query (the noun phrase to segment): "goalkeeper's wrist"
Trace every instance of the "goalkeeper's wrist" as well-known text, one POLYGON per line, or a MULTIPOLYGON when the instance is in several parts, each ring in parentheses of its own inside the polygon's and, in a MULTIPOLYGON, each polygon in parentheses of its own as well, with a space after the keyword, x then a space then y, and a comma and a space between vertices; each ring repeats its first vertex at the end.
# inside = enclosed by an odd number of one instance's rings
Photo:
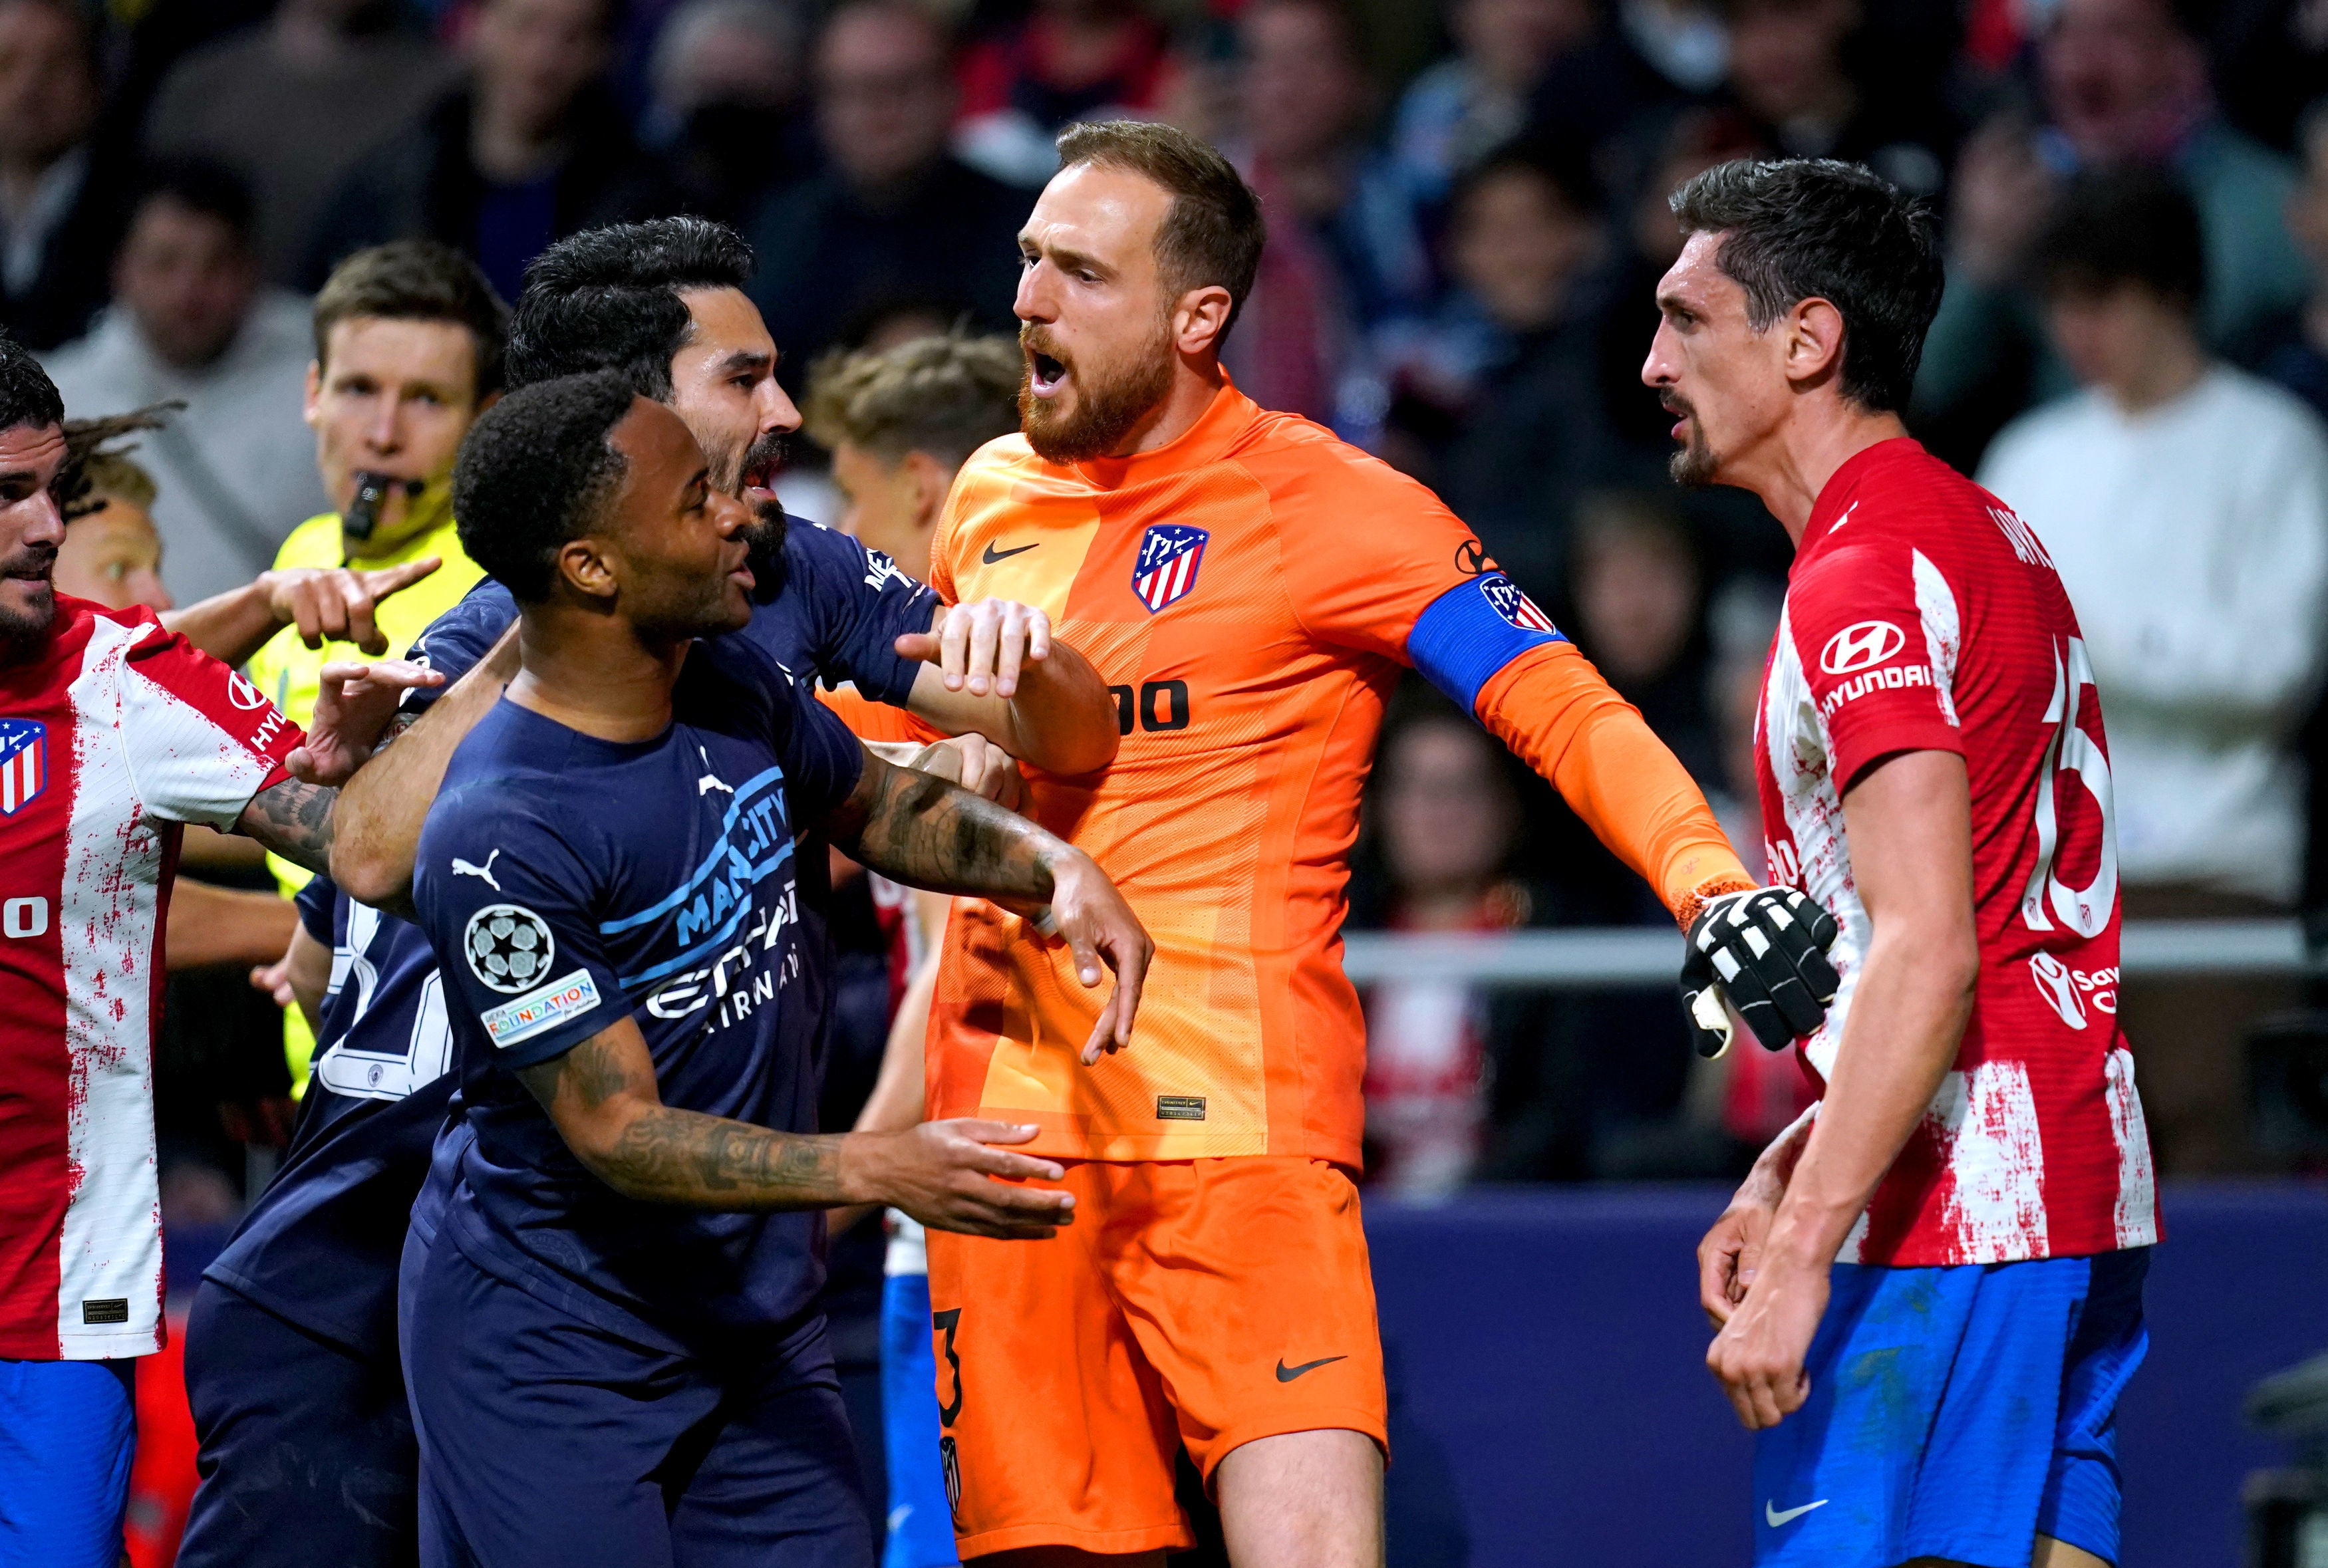
POLYGON ((1723 874, 1708 879, 1694 887, 1672 911, 1678 925, 1685 934, 1690 932, 1707 906, 1717 899, 1733 893, 1753 890, 1759 885, 1741 872, 1723 874))

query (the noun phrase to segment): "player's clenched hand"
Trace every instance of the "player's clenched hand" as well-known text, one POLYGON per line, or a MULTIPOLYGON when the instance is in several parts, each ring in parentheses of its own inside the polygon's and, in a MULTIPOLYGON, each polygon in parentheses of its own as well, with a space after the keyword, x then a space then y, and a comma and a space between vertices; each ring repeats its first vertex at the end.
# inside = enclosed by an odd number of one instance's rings
POLYGON ((362 570, 349 568, 283 568, 262 574, 259 582, 267 593, 271 613, 278 623, 294 625, 307 648, 319 648, 327 641, 352 643, 374 656, 388 652, 388 640, 375 624, 374 613, 379 602, 434 573, 441 564, 439 558, 428 557, 394 567, 362 570))
POLYGON ((1021 668, 1047 659, 1051 645, 1051 626, 1045 611, 1014 601, 989 598, 943 607, 928 633, 901 635, 894 644, 900 656, 940 665, 947 690, 1009 698, 1015 695, 1021 668))
POLYGON ((1827 910, 1798 890, 1764 887, 1728 893, 1709 900, 1690 926, 1680 984, 1697 1050, 1702 1056, 1717 1057, 1729 1047, 1732 1030, 1723 1000, 1736 1007, 1765 1047, 1775 1051, 1819 1028, 1840 981, 1826 955, 1840 930, 1827 910))
POLYGON ((1011 1183, 1060 1179, 1065 1172, 1057 1163, 995 1146, 1025 1143, 1037 1135, 1037 1128, 970 1118, 921 1123, 904 1131, 852 1132, 841 1141, 841 1186, 852 1202, 880 1203, 896 1207, 932 1228, 1009 1239, 1043 1239, 1073 1220, 1074 1197, 1069 1193, 1011 1183))
POLYGON ((320 671, 318 693, 306 743, 291 754, 286 762, 295 779, 332 787, 345 783, 371 755, 406 690, 443 684, 443 674, 404 661, 384 661, 372 663, 328 662, 320 671))
POLYGON ((1721 1382, 1742 1423, 1751 1432, 1772 1428, 1806 1402, 1810 1385, 1803 1364, 1829 1297, 1827 1268, 1766 1261, 1741 1302, 1715 1338, 1707 1353, 1707 1366, 1721 1382))
POLYGON ((972 732, 932 743, 904 760, 904 765, 939 775, 1012 812, 1020 809, 1023 781, 1016 758, 981 735, 972 732))
POLYGON ((1762 1251, 1776 1211, 1779 1193, 1763 1189, 1756 1176, 1751 1177, 1701 1242, 1697 1251, 1702 1309, 1717 1329, 1727 1324, 1736 1307, 1742 1302, 1758 1272, 1762 1251))
POLYGON ((1067 943, 1080 982, 1088 989, 1102 983, 1103 964, 1115 972, 1115 985, 1080 1055, 1085 1066, 1096 1064, 1101 1056, 1129 1045, 1146 971, 1154 953, 1152 940, 1115 887, 1088 857, 1072 850, 1053 864, 1054 890, 1046 916, 1037 921, 1037 929, 1067 943))

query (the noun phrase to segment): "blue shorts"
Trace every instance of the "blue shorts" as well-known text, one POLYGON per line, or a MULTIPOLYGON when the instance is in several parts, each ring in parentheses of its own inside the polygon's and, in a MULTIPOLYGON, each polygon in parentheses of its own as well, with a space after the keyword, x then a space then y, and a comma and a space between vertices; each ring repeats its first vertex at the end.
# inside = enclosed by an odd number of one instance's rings
POLYGON ((874 1568, 859 1471, 821 1319, 693 1356, 630 1343, 478 1268, 450 1235, 440 1234, 407 1284, 413 1317, 402 1329, 420 1453, 419 1557, 426 1568, 874 1568))
POLYGON ((2037 1535, 2051 1536, 2114 1563, 2118 1560, 2120 1485, 2114 1421, 2117 1398, 2147 1349, 2141 1291, 2149 1252, 2140 1249, 2095 1256, 1956 1267, 1898 1268, 1835 1264, 1829 1304, 1806 1361, 1811 1386, 1806 1406, 1756 1439, 1756 1563, 1886 1568, 1928 1555, 1982 1568, 2027 1568, 2037 1535))
POLYGON ((391 1350, 372 1358, 296 1327, 229 1287, 206 1279, 198 1289, 186 1332, 186 1383, 199 1447, 196 1463, 201 1477, 175 1564, 179 1568, 403 1568, 415 1561, 418 1457, 399 1365, 391 1350))
POLYGON ((889 1481, 887 1541, 881 1568, 953 1568, 958 1557, 940 1459, 940 1432, 927 1274, 901 1273, 886 1276, 882 1300, 881 1365, 885 1449, 889 1481))
POLYGON ((135 1445, 134 1361, 32 1361, 0 1359, 0 1568, 116 1568, 123 1554, 123 1520, 135 1445))

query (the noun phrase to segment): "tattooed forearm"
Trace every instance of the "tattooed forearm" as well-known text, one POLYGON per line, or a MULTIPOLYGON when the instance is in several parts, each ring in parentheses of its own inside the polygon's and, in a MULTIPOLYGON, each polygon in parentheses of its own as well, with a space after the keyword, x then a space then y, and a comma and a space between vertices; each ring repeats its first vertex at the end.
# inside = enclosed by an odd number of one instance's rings
POLYGON ((1059 840, 1027 820, 933 775, 896 766, 868 755, 858 788, 830 822, 835 841, 860 862, 899 881, 936 892, 1045 901, 1053 892, 1052 858, 1059 840))
POLYGON ((333 840, 336 790, 288 779, 254 795, 238 820, 237 830, 275 852, 311 870, 326 873, 333 840))
POLYGON ((619 1026, 591 1038, 559 1057, 519 1070, 521 1078, 546 1110, 577 1158, 616 1191, 640 1200, 723 1210, 774 1210, 826 1207, 841 1202, 839 1139, 784 1132, 661 1104, 650 1059, 633 1026, 619 1026))
POLYGON ((631 1120, 600 1165, 600 1174, 626 1194, 639 1198, 723 1209, 772 1210, 829 1207, 841 1202, 840 1137, 788 1133, 681 1110, 658 1106, 631 1120))

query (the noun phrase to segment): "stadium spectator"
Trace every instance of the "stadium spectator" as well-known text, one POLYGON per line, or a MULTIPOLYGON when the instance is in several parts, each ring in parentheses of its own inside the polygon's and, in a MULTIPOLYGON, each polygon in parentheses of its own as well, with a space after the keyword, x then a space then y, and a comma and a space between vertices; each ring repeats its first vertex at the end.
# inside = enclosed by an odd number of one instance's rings
POLYGON ((1941 189, 1953 141, 1939 106, 1893 78, 1902 73, 1862 70, 1855 80, 1847 57, 1860 33, 1863 14, 1859 0, 1730 0, 1726 9, 1731 41, 1729 82, 1731 97, 1750 117, 1759 137, 1789 155, 1835 158, 1866 164, 1904 191, 1923 196, 1941 189))
POLYGON ((1426 475, 1504 568, 1528 591, 1555 599, 1564 574, 1570 511, 1585 484, 1609 478, 1610 447, 1595 376, 1600 286, 1593 275, 1608 247, 1598 192, 1582 164, 1536 147, 1514 147, 1496 155, 1458 186, 1445 250, 1457 291, 1441 309, 1416 354, 1409 354, 1399 415, 1409 430, 1432 450, 1426 475))
POLYGON ((377 25, 380 8, 368 0, 281 0, 267 22, 192 52, 164 77, 146 125, 146 146, 157 155, 209 157, 233 170, 250 185, 256 202, 256 249, 264 276, 289 286, 302 282, 310 239, 324 210, 358 160, 411 123, 448 84, 452 64, 433 43, 377 25))
POLYGON ((964 160, 1008 183, 1039 187, 1057 167, 1052 136, 1071 120, 1145 116, 1164 107, 1176 84, 1165 31, 1137 0, 1036 0, 1027 15, 965 49, 957 70, 962 91, 955 146, 964 160))
POLYGON ((751 293, 790 364, 803 367, 833 343, 855 341, 865 324, 902 305, 927 305, 985 330, 1008 330, 1018 273, 1016 233, 1030 205, 1028 196, 963 164, 947 150, 956 97, 944 29, 930 12, 911 0, 850 0, 828 20, 817 50, 817 118, 828 165, 824 172, 774 197, 749 231, 761 265, 751 293))
POLYGON ((2290 233, 2313 269, 2313 293, 2300 306, 2267 322, 2244 356, 2262 375, 2295 393, 2324 418, 2328 418, 2328 99, 2309 108, 2299 123, 2298 146, 2304 160, 2304 177, 2287 202, 2286 221, 2290 233))
POLYGON ((478 0, 466 38, 467 79, 436 102, 415 128, 363 158, 330 203, 307 250, 306 277, 317 287, 334 265, 359 249, 396 239, 431 238, 469 252, 504 298, 516 296, 525 265, 557 238, 594 226, 650 215, 669 206, 668 176, 634 145, 625 116, 600 80, 608 63, 618 0, 478 0))
MULTIPOLYGON (((2117 862, 2129 917, 2197 917, 2284 912, 2294 904, 2305 851, 2305 769, 2294 747, 2328 653, 2328 440, 2315 417, 2291 393, 2210 359, 2195 319, 2206 277, 2199 218, 2189 198, 2161 174, 2136 172, 2079 178, 2037 246, 2052 334, 2085 390, 2026 415, 2001 433, 1981 471, 1982 483, 2024 517, 2052 558, 2077 609, 2094 679, 2109 701, 2117 862)), ((2128 987, 2121 1011, 2128 1035, 2142 1043, 2144 1084, 2162 1158, 2175 1169, 2219 1169, 2240 1159, 2241 1035, 2255 1013, 2286 989, 2246 981, 2128 987)))
POLYGON ((1619 492, 1588 496, 1577 509, 1569 585, 1572 628, 1581 646, 1610 684, 1634 706, 1704 789, 1716 790, 1724 783, 1709 704, 1704 566, 1687 523, 1661 495, 1619 492))
POLYGON ((2164 165, 2182 179, 2201 213, 2209 284, 2198 316, 2205 341, 2219 351, 2239 348, 2269 317, 2299 305, 2309 290, 2308 274, 2282 218, 2295 176, 2284 158, 2230 127, 2218 114, 2209 87, 2202 45, 2180 22, 2171 0, 2062 0, 2040 52, 2048 126, 2032 129, 2008 119, 1992 124, 1968 146, 1957 174, 1948 235, 1950 282, 1924 353, 1918 391, 1920 424, 1946 420, 1944 447, 1962 461, 1976 457, 1985 437, 2023 402, 2064 391, 2074 377, 2045 343, 2038 321, 2042 307, 2018 290, 2030 247, 2059 192, 2055 169, 2164 165))
POLYGON ((1591 40, 1599 19, 1591 0, 1451 0, 1445 19, 1457 50, 1414 78, 1400 97, 1389 138, 1389 157, 1411 200, 1426 211, 1445 202, 1457 179, 1525 129, 1532 91, 1553 60, 1591 40))
POLYGON ((7 0, 0 5, 0 323, 19 343, 42 352, 80 334, 108 297, 107 269, 121 232, 121 160, 112 149, 118 138, 99 135, 99 94, 88 19, 71 0, 7 0))
MULTIPOLYGON (((1379 753, 1380 781, 1369 801, 1388 887, 1387 929, 1413 932, 1496 933, 1527 925, 1536 899, 1510 872, 1522 823, 1509 762, 1500 745, 1448 703, 1432 701, 1413 709, 1406 722, 1386 729, 1379 753)), ((1444 1197, 1469 1180, 1488 1150, 1493 1028, 1490 1016, 1503 1011, 1496 994, 1458 980, 1416 979, 1377 983, 1365 996, 1368 1047, 1365 1072, 1366 1168, 1371 1183, 1403 1197, 1444 1197)))
POLYGON ((167 548, 165 576, 175 596, 185 603, 244 587, 271 564, 277 547, 300 518, 318 510, 324 500, 313 469, 310 440, 296 414, 309 354, 305 303, 261 283, 251 245, 252 205, 247 187, 217 166, 192 162, 159 166, 146 181, 111 271, 117 299, 87 335, 45 357, 49 371, 75 412, 110 413, 174 399, 186 403, 185 412, 152 434, 143 455, 161 485, 153 517, 167 548))
POLYGON ((1363 339, 1370 328, 1422 305, 1431 290, 1430 264, 1395 177, 1367 146, 1364 134, 1372 99, 1351 19, 1334 0, 1255 0, 1239 14, 1241 146, 1234 158, 1270 217, 1270 242, 1223 361, 1244 390, 1264 406, 1303 414, 1362 444, 1370 444, 1382 419, 1384 398, 1363 339))
POLYGON ((801 108, 802 29, 798 13, 778 0, 689 0, 672 11, 657 35, 649 70, 653 96, 645 116, 646 140, 662 152, 690 211, 731 224, 743 221, 769 190, 807 174, 817 161, 812 133, 801 108))
POLYGON ((1531 127, 1539 135, 1593 149, 1596 155, 1625 161, 1629 141, 1658 116, 1704 99, 1720 87, 1728 70, 1729 42, 1726 29, 1713 7, 1690 0, 1603 0, 1601 24, 1593 41, 1554 60, 1538 84, 1532 105, 1531 127))

